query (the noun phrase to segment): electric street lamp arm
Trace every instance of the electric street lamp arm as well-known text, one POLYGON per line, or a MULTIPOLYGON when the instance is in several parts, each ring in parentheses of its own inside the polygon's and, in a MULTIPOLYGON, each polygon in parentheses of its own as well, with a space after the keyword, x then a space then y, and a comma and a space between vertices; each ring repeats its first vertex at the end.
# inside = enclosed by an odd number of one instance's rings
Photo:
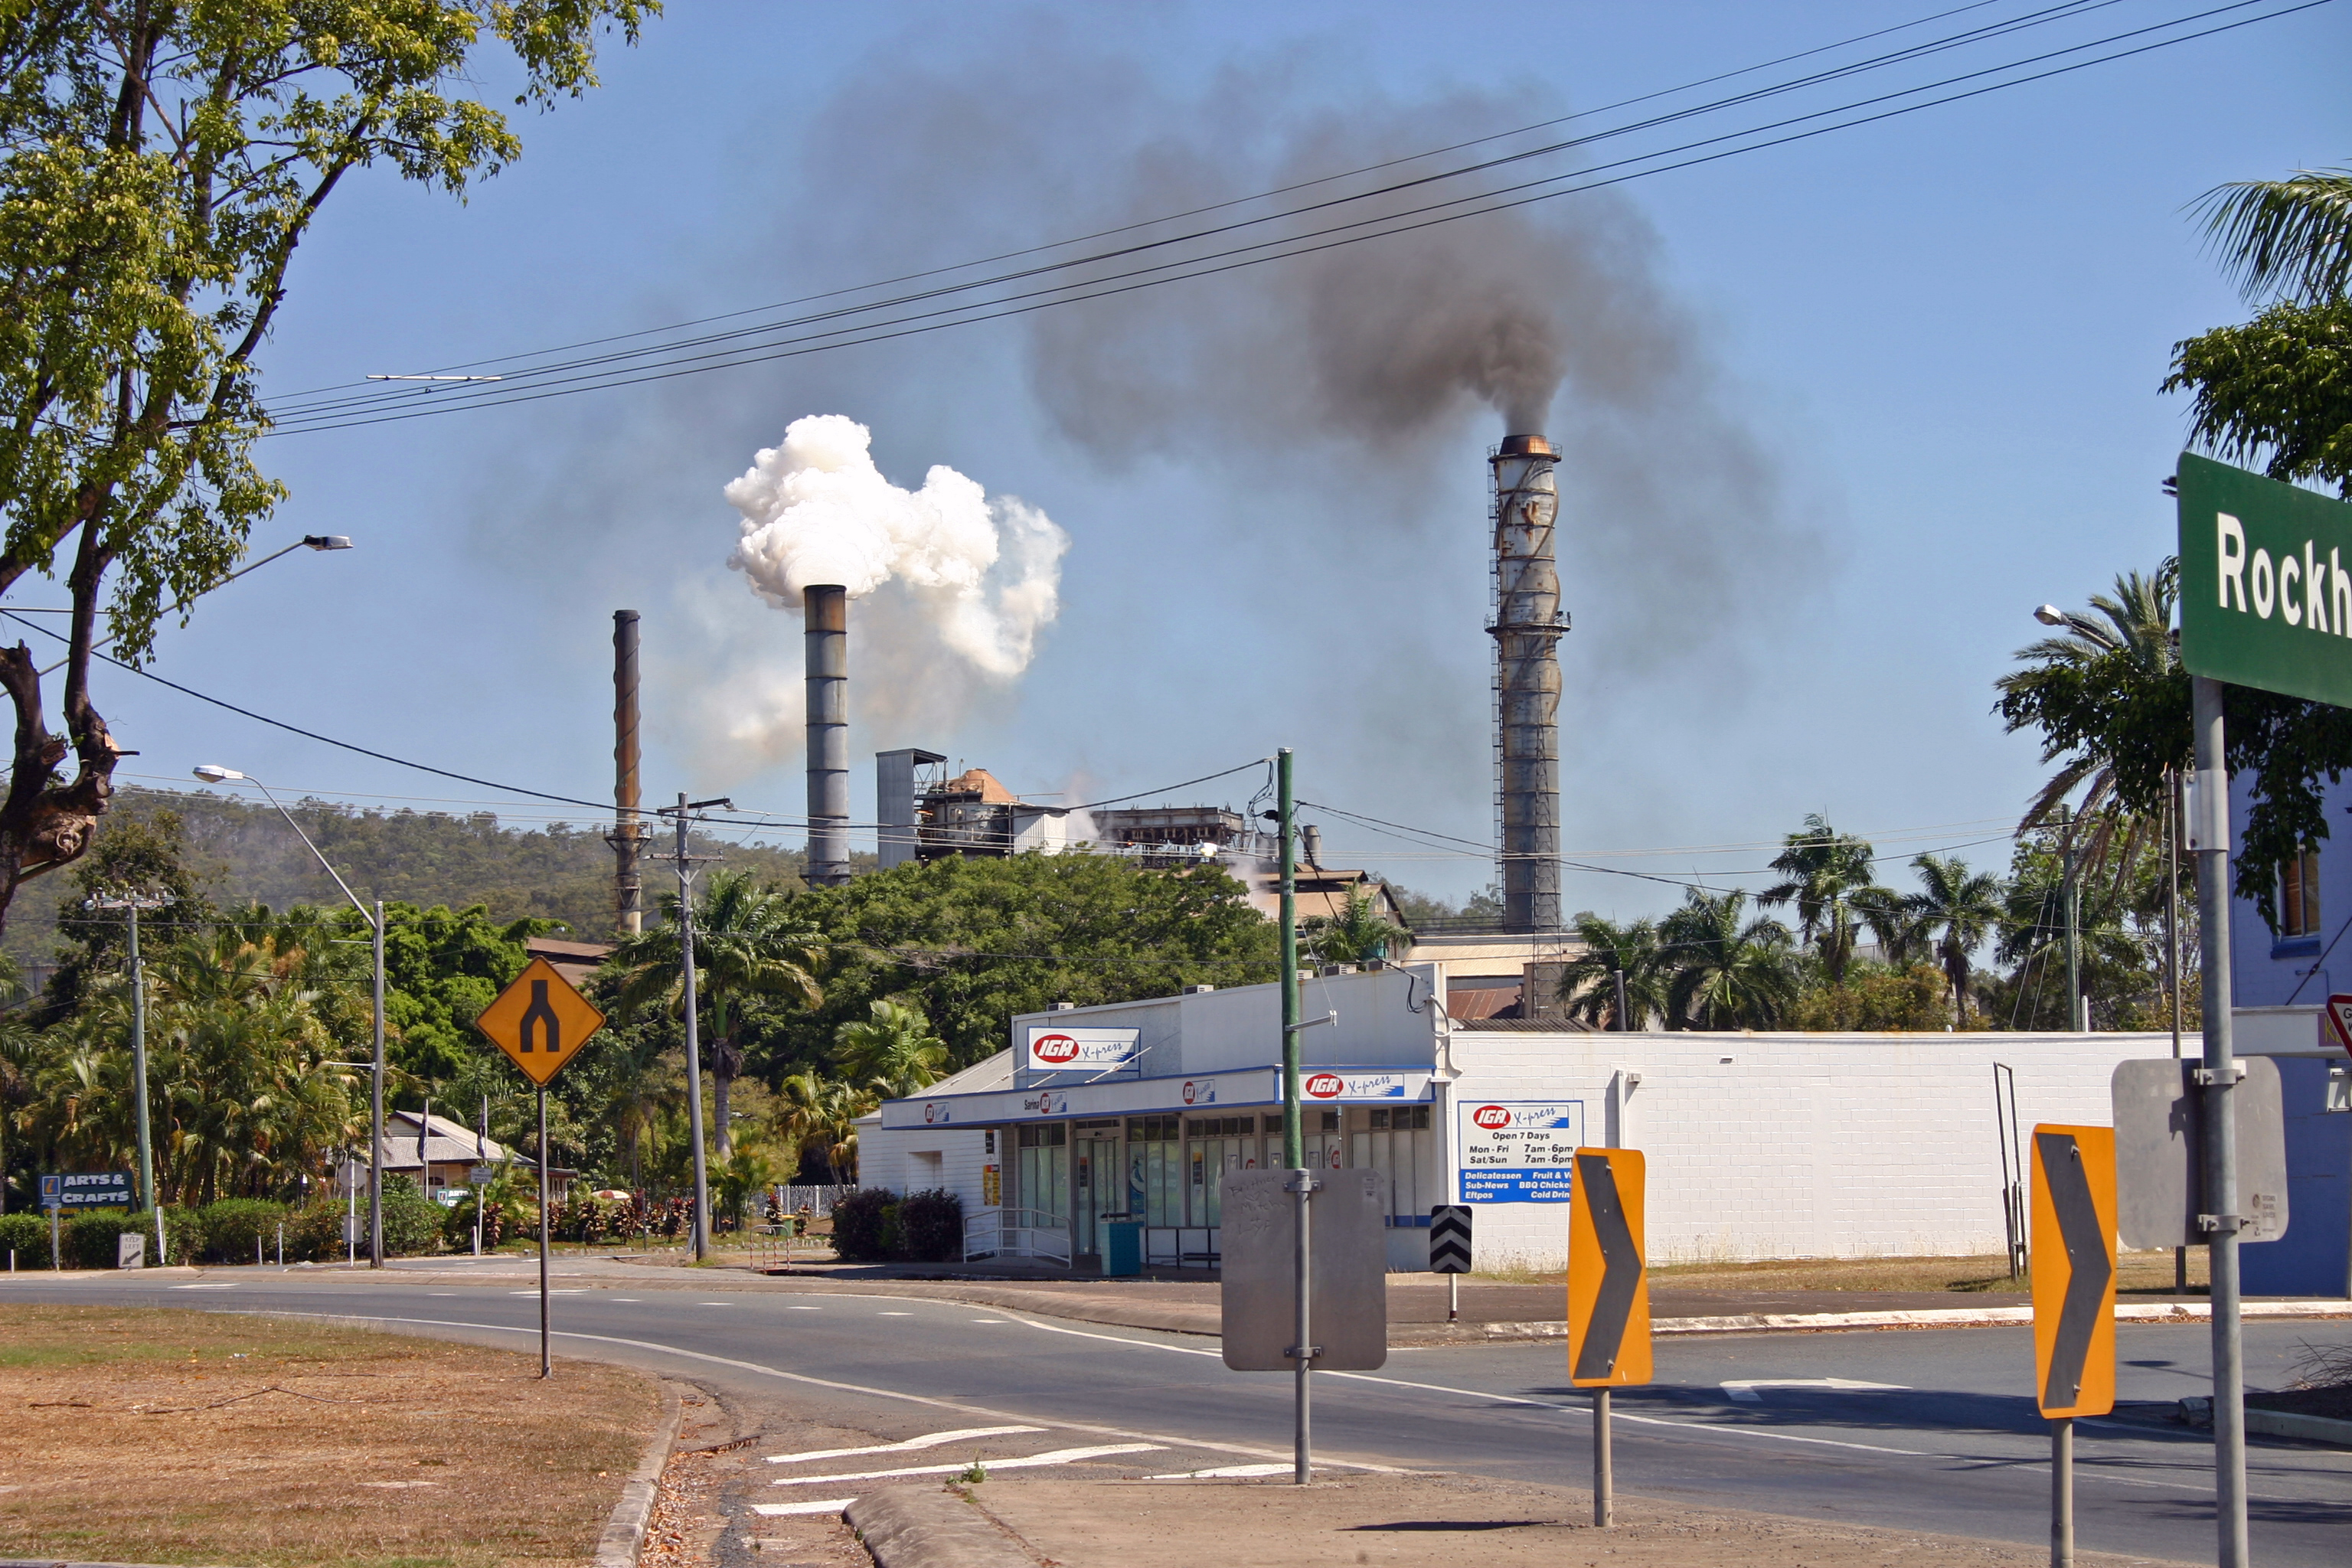
MULTIPOLYGON (((161 611, 158 617, 173 614, 204 595, 214 591, 299 549, 307 547, 316 552, 336 551, 352 548, 349 535, 307 535, 294 542, 226 575, 209 587, 179 599, 161 611)), ((110 636, 92 644, 92 653, 101 650, 116 639, 110 636)), ((46 677, 64 666, 68 660, 63 659, 37 672, 46 677)))
POLYGON ((373 930, 375 924, 373 917, 300 826, 263 782, 250 775, 215 765, 204 765, 194 770, 195 777, 212 783, 238 781, 252 783, 261 791, 294 831, 356 910, 373 930))

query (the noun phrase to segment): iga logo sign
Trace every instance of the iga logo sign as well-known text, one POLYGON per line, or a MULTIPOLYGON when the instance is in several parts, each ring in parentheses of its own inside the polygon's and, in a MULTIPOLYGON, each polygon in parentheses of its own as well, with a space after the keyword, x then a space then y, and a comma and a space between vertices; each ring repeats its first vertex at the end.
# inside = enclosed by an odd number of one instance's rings
POLYGON ((1402 1073, 1345 1073, 1324 1071, 1307 1075, 1302 1085, 1303 1095, 1320 1100, 1404 1099, 1407 1093, 1406 1079, 1402 1073))
POLYGON ((1338 1098, 1345 1091, 1346 1082, 1340 1075, 1330 1073, 1316 1073, 1307 1078, 1302 1086, 1305 1095, 1319 1099, 1338 1098))
POLYGON ((1217 1103, 1215 1080, 1187 1080, 1182 1087, 1182 1100, 1187 1105, 1204 1105, 1217 1103))
POLYGON ((1140 1055, 1139 1028, 1083 1027, 1033 1024, 1026 1026, 1025 1059, 1030 1069, 1041 1071, 1102 1071, 1136 1064, 1140 1055))
POLYGON ((1497 1130, 1508 1127, 1512 1120, 1512 1112, 1502 1106, 1490 1104, 1478 1108, 1472 1116, 1475 1125, 1485 1130, 1497 1130))

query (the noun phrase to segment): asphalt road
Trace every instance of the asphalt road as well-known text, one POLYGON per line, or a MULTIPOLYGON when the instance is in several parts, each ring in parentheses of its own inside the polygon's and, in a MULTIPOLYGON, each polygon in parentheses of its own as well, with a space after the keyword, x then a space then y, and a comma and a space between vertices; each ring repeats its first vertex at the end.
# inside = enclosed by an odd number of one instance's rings
MULTIPOLYGON (((992 1455, 1142 1442, 1160 1447, 1120 1462, 1151 1471, 1288 1459, 1292 1408, 1287 1374, 1228 1373, 1212 1342, 1188 1336, 1063 1322, 993 1309, 883 1292, 732 1290, 723 1279, 646 1269, 632 1277, 570 1276, 553 1303, 557 1353, 614 1360, 696 1379, 761 1406, 895 1442, 941 1431, 1024 1423, 1043 1430, 992 1455)), ((1616 1395, 1615 1473, 1625 1493, 2031 1543, 2047 1539, 2048 1431, 2032 1406, 2031 1340, 2021 1328, 1663 1338, 1656 1342, 1656 1384, 1616 1395)), ((1447 1470, 1584 1486, 1590 1474, 1590 1398, 1566 1385, 1559 1344, 1504 1343, 1395 1351, 1381 1373, 1318 1374, 1314 1420, 1319 1461, 1447 1470)), ((2118 1417, 2076 1425, 2078 1544, 2182 1562, 2213 1562, 2210 1437, 2160 1419, 2162 1405, 2207 1390, 2204 1326, 2121 1326, 2118 1417)), ((328 1314, 522 1348, 536 1340, 538 1302, 530 1279, 509 1268, 467 1281, 253 1269, 208 1271, 197 1280, 116 1276, 77 1280, 0 1279, 0 1301, 65 1300, 328 1314)), ((2250 1457, 2253 1543, 2264 1568, 2339 1568, 2352 1557, 2352 1452, 2257 1438, 2250 1457)), ((2280 1386, 2301 1343, 2352 1344, 2352 1321, 2248 1325, 2249 1386, 2280 1386)))

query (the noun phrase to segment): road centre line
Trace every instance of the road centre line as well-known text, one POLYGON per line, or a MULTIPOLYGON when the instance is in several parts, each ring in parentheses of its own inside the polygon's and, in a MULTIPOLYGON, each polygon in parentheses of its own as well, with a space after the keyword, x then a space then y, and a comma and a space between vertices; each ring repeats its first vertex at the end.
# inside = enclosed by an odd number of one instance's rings
POLYGON ((1043 1432, 1048 1428, 1024 1425, 1010 1425, 951 1430, 886 1444, 768 1456, 765 1461, 772 1464, 811 1462, 824 1459, 919 1450, 950 1442, 1000 1436, 1043 1432))
MULTIPOLYGON (((782 1381, 868 1397, 882 1398, 986 1418, 1002 1419, 1004 1413, 960 1402, 793 1373, 759 1363, 621 1336, 554 1330, 551 1337, 622 1346, 760 1374, 782 1381)), ((1062 1421, 1054 1424, 1057 1428, 1112 1437, 1148 1440, 1157 1446, 1219 1451, 1265 1460, 1288 1460, 1287 1453, 1259 1446, 1135 1431, 1087 1423, 1062 1421)), ((537 1327, 352 1313, 309 1312, 278 1309, 240 1310, 239 1314, 355 1323, 403 1324, 536 1336, 537 1327)), ((1357 1461, 1323 1460, 1328 1467, 1385 1474, 1418 1473, 1411 1468, 1357 1461)))
POLYGON ((1029 1457, 884 1469, 823 1476, 780 1478, 768 1483, 774 1486, 809 1485, 962 1473, 977 1464, 989 1470, 1045 1468, 1129 1454, 1166 1451, 1161 1444, 1130 1443, 1060 1449, 1029 1457))
MULTIPOLYGON (((1612 1411, 1613 1419, 1625 1423, 1660 1426, 1706 1435, 1770 1439, 1901 1456, 1963 1459, 1969 1458, 1742 1427, 1732 1427, 1631 1414, 1620 1408, 1612 1411)), ((1591 1418, 1590 1408, 1534 1398, 1350 1372, 1323 1372, 1317 1375, 1520 1405, 1591 1418)), ((1012 1320, 1041 1331, 1222 1360, 1222 1352, 1141 1341, 1016 1319, 1012 1320)))

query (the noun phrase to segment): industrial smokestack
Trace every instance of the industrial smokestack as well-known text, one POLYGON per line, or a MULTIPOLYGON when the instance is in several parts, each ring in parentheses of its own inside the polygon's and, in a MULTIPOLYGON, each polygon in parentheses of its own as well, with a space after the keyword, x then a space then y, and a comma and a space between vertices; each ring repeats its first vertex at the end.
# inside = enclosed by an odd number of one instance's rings
POLYGON ((608 840, 616 856, 616 931, 624 938, 642 932, 642 892, 637 863, 641 828, 637 812, 640 797, 638 613, 628 609, 614 612, 615 830, 608 840))
POLYGON ((819 584, 803 589, 809 836, 805 879, 810 886, 839 886, 849 880, 846 833, 849 816, 846 684, 846 590, 841 585, 819 584))
POLYGON ((1554 470, 1558 455, 1541 435, 1511 435, 1492 455, 1496 603, 1490 633, 1496 638, 1496 693, 1498 810, 1505 924, 1512 931, 1555 931, 1560 925, 1557 712, 1561 686, 1555 645, 1569 625, 1562 610, 1553 548, 1558 500, 1554 470))

